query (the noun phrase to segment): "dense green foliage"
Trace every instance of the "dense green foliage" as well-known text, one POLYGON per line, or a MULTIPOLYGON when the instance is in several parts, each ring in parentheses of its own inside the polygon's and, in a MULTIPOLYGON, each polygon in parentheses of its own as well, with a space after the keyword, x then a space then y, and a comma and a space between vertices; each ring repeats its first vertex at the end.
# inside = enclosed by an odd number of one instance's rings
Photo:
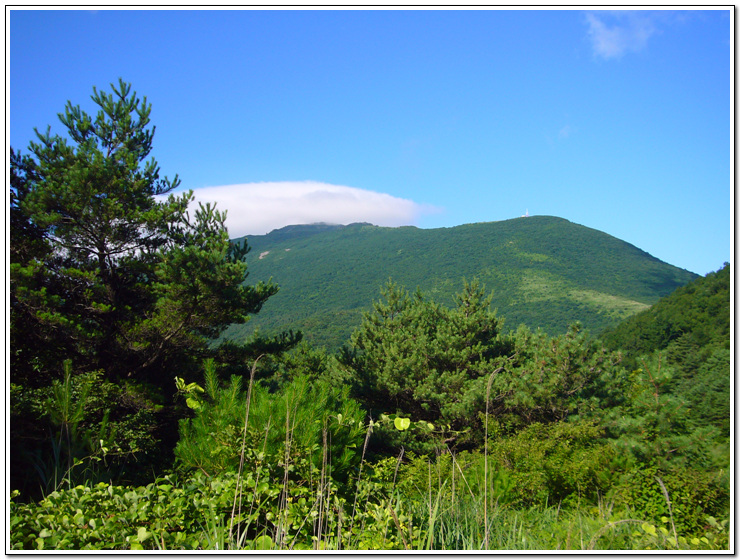
POLYGON ((447 430, 460 431, 477 421, 476 414, 482 402, 482 386, 487 382, 487 375, 496 368, 496 359, 506 353, 508 343, 499 336, 499 320, 489 311, 490 297, 475 283, 465 283, 454 308, 450 309, 428 300, 419 292, 412 296, 394 284, 389 284, 383 293, 385 301, 376 303, 372 313, 366 313, 362 325, 352 336, 352 353, 347 353, 344 362, 355 391, 372 411, 399 413, 440 426, 447 426, 447 430))
POLYGON ((299 376, 272 393, 263 385, 258 383, 251 386, 248 398, 242 387, 242 378, 234 375, 227 386, 221 386, 212 362, 206 364, 205 388, 203 398, 196 398, 189 404, 195 408, 195 418, 180 421, 180 439, 174 452, 179 466, 186 471, 197 469, 212 476, 240 468, 249 471, 254 465, 244 462, 242 455, 245 450, 260 450, 262 461, 274 465, 287 460, 284 454, 303 457, 314 467, 321 468, 323 458, 330 472, 337 480, 346 481, 350 471, 359 461, 356 451, 366 434, 363 428, 364 413, 356 403, 348 397, 348 388, 335 387, 323 380, 311 383, 307 377, 299 376), (322 457, 322 442, 327 439, 328 457, 322 457), (287 440, 291 443, 289 449, 284 448, 287 440), (245 403, 249 403, 249 408, 245 411, 245 403))
MULTIPOLYGON (((10 544, 12 550, 676 550, 730 550, 730 268, 696 280, 596 339, 577 321, 552 333, 562 316, 541 328, 506 328, 483 281, 507 279, 512 302, 540 303, 558 315, 557 298, 593 302, 615 317, 682 282, 686 275, 616 240, 558 219, 544 218, 454 228, 447 233, 459 242, 493 227, 478 257, 499 263, 466 281, 460 261, 413 228, 307 226, 280 230, 266 237, 276 243, 262 261, 278 246, 309 254, 307 242, 328 235, 340 249, 367 239, 388 244, 378 254, 408 267, 417 262, 403 253, 440 253, 439 268, 459 266, 454 294, 442 276, 430 276, 430 289, 408 292, 397 275, 362 314, 363 291, 355 289, 355 329, 338 352, 330 352, 291 330, 237 342, 219 337, 227 325, 258 311, 276 289, 273 283, 244 284, 246 246, 229 244, 221 212, 202 206, 191 219, 186 209, 190 196, 158 198, 177 183, 159 180, 156 163, 141 164, 150 148, 149 110, 122 82, 112 95, 94 93, 102 112, 95 121, 70 104, 62 117, 74 146, 47 134, 31 149, 36 158, 11 155, 11 205, 10 544), (613 256, 592 266, 594 239, 599 250, 613 256), (612 297, 631 303, 617 312, 612 297), (395 245, 398 233, 408 236, 402 249, 395 245), (507 267, 518 258, 526 268, 507 267), (566 247, 580 244, 579 257, 566 247)), ((335 272, 356 279, 342 264, 364 271, 367 263, 337 259, 323 280, 310 275, 317 293, 336 289, 335 272)))
POLYGON ((703 430, 707 439, 713 430, 717 433, 712 437, 726 443, 730 439, 730 265, 726 263, 723 268, 678 289, 646 311, 636 315, 603 335, 603 339, 609 347, 622 349, 626 357, 624 362, 633 369, 639 369, 643 376, 651 376, 652 393, 661 393, 661 398, 677 400, 687 405, 678 415, 686 418, 687 429, 703 430))
POLYGON ((428 423, 426 438, 384 434, 386 444, 393 442, 421 452, 421 441, 433 442, 443 438, 447 445, 458 448, 481 446, 484 436, 484 412, 488 411, 495 419, 491 426, 504 434, 510 434, 535 422, 551 423, 577 417, 595 419, 604 417, 606 407, 615 407, 620 401, 627 377, 619 363, 619 356, 606 350, 598 341, 591 339, 575 324, 565 335, 552 338, 540 330, 533 332, 523 326, 515 332, 501 332, 501 322, 489 308, 491 299, 478 282, 464 283, 453 307, 449 308, 427 299, 418 291, 413 296, 391 283, 383 291, 384 301, 375 303, 373 311, 364 315, 363 323, 353 334, 350 345, 339 357, 339 368, 344 374, 343 381, 352 385, 354 395, 363 402, 371 414, 394 413, 428 423))
POLYGON ((215 361, 205 362, 205 387, 176 377, 172 382, 193 413, 180 422, 177 475, 140 486, 85 485, 52 492, 39 504, 10 503, 14 548, 209 549, 524 549, 726 549, 729 545, 729 448, 710 426, 702 425, 678 395, 665 391, 673 378, 659 354, 644 357, 642 369, 625 370, 619 353, 612 352, 575 326, 557 338, 522 327, 515 333, 501 333, 482 286, 465 282, 454 307, 441 306, 418 292, 413 295, 390 283, 343 353, 333 356, 305 345, 275 360, 271 377, 255 380, 256 363, 246 375, 220 382, 215 361), (459 381, 456 392, 443 393, 446 369, 459 381), (349 388, 367 408, 367 416, 347 392, 349 388))
POLYGON ((193 193, 172 194, 180 180, 162 179, 155 159, 146 160, 152 150, 154 127, 149 127, 151 106, 131 91, 131 86, 121 81, 108 93, 95 90, 92 100, 99 110, 94 117, 69 102, 60 117, 67 137, 37 132, 38 142, 31 142, 28 156, 12 151, 10 171, 10 213, 12 223, 10 245, 10 382, 21 398, 11 404, 11 429, 13 445, 12 485, 30 491, 33 471, 40 470, 44 487, 51 479, 45 473, 59 473, 63 455, 68 465, 104 447, 112 448, 114 431, 130 461, 153 458, 142 452, 146 433, 162 447, 160 456, 167 456, 177 436, 176 412, 170 405, 170 371, 198 371, 202 360, 215 352, 210 342, 231 324, 246 322, 278 288, 270 283, 245 284, 247 246, 230 244, 224 214, 208 204, 189 211, 193 193), (100 391, 82 390, 85 385, 71 379, 94 375, 116 387, 107 406, 92 402, 100 391), (64 379, 64 387, 53 386, 58 413, 37 404, 47 388, 64 379), (45 450, 38 442, 49 442, 45 450))
POLYGON ((622 349, 634 358, 673 346, 670 353, 689 367, 696 368, 702 356, 701 349, 706 354, 715 347, 729 349, 730 335, 730 264, 726 263, 721 269, 678 289, 648 309, 633 316, 603 333, 602 338, 609 347, 622 349), (689 364, 691 353, 696 362, 689 364))
MULTIPOLYGON (((287 485, 280 476, 274 477, 267 468, 257 467, 242 478, 231 472, 210 478, 200 473, 184 480, 169 476, 140 487, 125 487, 109 485, 81 486, 51 493, 36 506, 11 502, 11 531, 14 536, 12 549, 120 550, 271 549, 395 549, 402 548, 399 535, 387 530, 392 518, 387 511, 388 499, 371 485, 365 484, 361 490, 363 501, 362 511, 353 508, 353 502, 337 495, 335 487, 329 486, 317 470, 310 486, 287 485), (385 533, 380 522, 385 522, 385 533)), ((395 515, 404 521, 409 516, 402 512, 395 515)))
POLYGON ((662 262, 631 245, 599 231, 555 217, 539 216, 495 222, 471 224, 448 228, 432 229, 375 227, 369 224, 289 226, 262 236, 247 237, 253 250, 248 257, 251 277, 260 280, 274 279, 283 289, 266 304, 265 312, 248 325, 234 326, 226 332, 228 337, 239 341, 257 327, 266 333, 289 328, 302 330, 310 343, 336 350, 344 344, 381 287, 390 279, 412 290, 418 288, 441 304, 452 305, 462 278, 478 278, 493 294, 492 305, 512 330, 523 324, 552 335, 564 332, 571 323, 578 322, 594 334, 647 307, 698 276, 662 262))
POLYGON ((257 312, 276 287, 260 284, 256 287, 243 284, 246 268, 244 253, 229 243, 223 215, 209 205, 188 213, 192 192, 160 199, 179 185, 179 180, 160 179, 156 160, 144 161, 151 151, 154 128, 148 128, 151 107, 122 82, 110 94, 94 91, 93 100, 100 109, 95 119, 70 103, 60 118, 71 141, 48 131, 29 147, 33 157, 14 154, 11 160, 11 212, 21 227, 14 227, 11 242, 12 369, 15 379, 31 384, 58 376, 63 359, 70 359, 78 371, 102 369, 108 379, 130 378, 162 383, 161 370, 187 367, 194 355, 231 323, 244 323, 248 314, 257 312))
POLYGON ((335 488, 324 484, 318 471, 312 484, 290 486, 287 500, 283 481, 272 478, 266 470, 259 468, 240 479, 232 472, 214 478, 199 474, 183 480, 169 476, 135 488, 100 484, 52 492, 37 504, 24 504, 10 500, 11 549, 55 550, 224 550, 231 549, 254 550, 482 550, 720 550, 728 548, 728 523, 709 516, 702 531, 694 534, 672 533, 671 518, 662 514, 655 523, 624 517, 628 510, 616 510, 604 501, 589 507, 566 508, 545 506, 517 509, 495 503, 490 504, 490 522, 483 526, 481 495, 475 492, 483 483, 478 456, 450 457, 433 465, 417 457, 399 469, 380 463, 359 486, 352 501, 337 495, 335 488), (400 480, 423 479, 419 486, 402 488, 387 480, 394 472, 400 480))

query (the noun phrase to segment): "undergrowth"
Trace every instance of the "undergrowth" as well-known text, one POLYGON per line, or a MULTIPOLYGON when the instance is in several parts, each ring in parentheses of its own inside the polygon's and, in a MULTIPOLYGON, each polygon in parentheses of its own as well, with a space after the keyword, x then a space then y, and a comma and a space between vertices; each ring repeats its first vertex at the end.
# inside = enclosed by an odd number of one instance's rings
POLYGON ((210 364, 206 364, 206 389, 177 379, 177 386, 195 415, 182 423, 177 470, 146 485, 131 486, 63 480, 38 503, 21 503, 17 491, 10 498, 11 550, 584 550, 728 550, 730 522, 707 514, 725 509, 709 480, 694 481, 691 473, 664 472, 654 466, 638 465, 605 481, 594 475, 612 459, 608 447, 590 443, 597 434, 588 422, 561 423, 549 429, 535 424, 519 436, 485 445, 484 450, 455 453, 447 446, 428 456, 401 451, 398 456, 368 461, 366 451, 372 431, 384 422, 403 432, 413 424, 400 416, 366 420, 341 389, 296 378, 271 394, 254 382, 254 370, 245 393, 238 378, 221 385, 210 364), (702 496, 688 491, 689 487, 702 490, 702 496))

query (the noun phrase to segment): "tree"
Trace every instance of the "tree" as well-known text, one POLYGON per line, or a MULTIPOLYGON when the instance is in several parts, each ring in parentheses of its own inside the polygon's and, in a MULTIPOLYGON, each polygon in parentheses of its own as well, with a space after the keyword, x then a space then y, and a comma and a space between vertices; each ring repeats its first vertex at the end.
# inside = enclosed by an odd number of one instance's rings
POLYGON ((510 349, 506 337, 500 334, 501 322, 489 308, 491 299, 478 282, 465 283, 452 308, 447 308, 425 299, 422 293, 417 291, 413 296, 390 281, 382 292, 385 301, 374 302, 373 311, 365 314, 361 327, 352 335, 352 349, 341 359, 353 375, 357 394, 375 412, 396 412, 408 415, 415 420, 449 424, 452 430, 462 430, 477 422, 477 412, 484 408, 485 386, 490 375, 510 349))
POLYGON ((621 393, 625 380, 625 373, 620 364, 621 356, 604 348, 600 341, 593 339, 576 323, 572 325, 564 335, 550 337, 538 329, 533 332, 522 325, 514 335, 515 351, 499 373, 494 378, 491 395, 491 412, 514 430, 536 422, 544 424, 561 421, 578 416, 588 419, 600 419, 606 409, 621 403, 623 399, 621 393))
POLYGON ((110 94, 93 89, 92 100, 100 109, 94 118, 69 102, 60 117, 69 138, 36 131, 38 140, 29 144, 32 157, 11 153, 11 315, 12 345, 11 368, 16 379, 43 383, 60 374, 62 360, 71 358, 76 370, 103 369, 108 379, 135 378, 166 385, 172 381, 168 371, 185 366, 207 353, 208 342, 232 323, 242 323, 278 290, 274 284, 245 285, 247 246, 231 246, 224 223, 225 213, 203 204, 191 214, 192 192, 174 195, 180 179, 161 178, 158 163, 150 155, 155 128, 149 126, 151 105, 131 91, 131 86, 120 79, 110 94))
MULTIPOLYGON (((245 322, 279 288, 271 283, 245 284, 247 244, 231 245, 225 225, 225 213, 208 204, 192 209, 193 192, 175 194, 180 179, 161 178, 158 163, 150 156, 155 129, 150 123, 151 106, 121 79, 110 94, 93 89, 92 99, 99 109, 94 117, 68 102, 59 118, 66 130, 66 137, 36 131, 38 141, 29 143, 30 156, 11 150, 10 187, 10 291, 11 389, 11 437, 13 485, 34 487, 29 478, 35 467, 41 472, 56 461, 47 436, 56 429, 43 404, 49 389, 68 371, 71 391, 91 375, 100 380, 92 391, 76 400, 84 416, 78 421, 90 432, 111 434, 104 446, 119 448, 129 470, 147 474, 164 466, 177 438, 177 421, 184 411, 171 403, 173 377, 200 373, 204 358, 249 359, 249 352, 231 346, 222 352, 213 342, 229 324, 245 322), (146 455, 141 441, 158 453, 146 455), (114 395, 100 406, 102 395, 114 395)), ((292 334, 275 340, 271 347, 295 345, 301 336, 292 334)))
POLYGON ((372 312, 365 314, 362 325, 352 336, 352 344, 339 358, 355 387, 355 393, 377 417, 381 412, 409 415, 413 420, 431 422, 438 431, 447 425, 446 442, 461 446, 480 444, 484 437, 485 410, 489 410, 498 434, 514 433, 533 423, 548 424, 576 418, 598 422, 606 409, 622 403, 621 390, 626 381, 619 354, 607 351, 599 341, 591 339, 575 324, 564 335, 552 338, 539 330, 534 333, 522 325, 515 333, 503 333, 501 320, 489 309, 491 298, 477 282, 465 282, 451 309, 427 300, 418 290, 413 296, 391 282, 381 291, 385 301, 375 302, 372 312))

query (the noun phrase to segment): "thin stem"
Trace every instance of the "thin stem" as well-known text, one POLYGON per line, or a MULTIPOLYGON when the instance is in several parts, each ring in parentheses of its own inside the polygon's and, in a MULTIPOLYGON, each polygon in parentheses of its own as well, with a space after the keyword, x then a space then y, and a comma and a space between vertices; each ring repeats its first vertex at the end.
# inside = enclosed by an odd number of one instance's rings
POLYGON ((484 467, 484 549, 489 549, 489 536, 488 513, 488 501, 487 497, 488 489, 488 427, 489 407, 490 393, 494 376, 503 369, 499 366, 489 377, 486 394, 485 432, 484 467))
POLYGON ((676 529, 672 512, 672 507, 668 492, 663 482, 658 476, 653 477, 656 479, 661 487, 662 491, 667 503, 671 524, 675 542, 677 549, 679 545, 676 529))
MULTIPOLYGON (((229 531, 229 538, 232 539, 233 531, 234 516, 237 506, 237 494, 238 496, 238 514, 241 518, 242 494, 241 488, 242 480, 242 475, 245 458, 246 444, 246 439, 253 383, 257 364, 259 360, 263 355, 259 355, 255 360, 252 366, 251 370, 246 402, 245 421, 244 423, 240 461, 237 477, 237 492, 235 493, 231 516, 229 531)), ((241 524, 237 537, 237 541, 240 541, 241 524)))

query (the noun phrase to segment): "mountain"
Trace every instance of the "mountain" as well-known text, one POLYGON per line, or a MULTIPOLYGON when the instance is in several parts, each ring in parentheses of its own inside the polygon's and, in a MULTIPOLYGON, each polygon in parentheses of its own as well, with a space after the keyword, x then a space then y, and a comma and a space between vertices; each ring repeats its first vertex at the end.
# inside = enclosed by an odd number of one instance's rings
POLYGON ((380 297, 380 288, 390 279, 412 291, 418 288, 436 301, 450 306, 464 279, 478 278, 493 295, 492 305, 512 330, 522 323, 557 335, 577 320, 594 335, 649 306, 699 276, 663 262, 632 245, 607 234, 557 217, 533 216, 502 221, 470 224, 448 228, 422 229, 410 226, 392 228, 360 223, 345 226, 325 224, 287 226, 264 235, 247 237, 251 250, 247 257, 250 283, 272 278, 282 289, 267 302, 260 313, 245 325, 233 325, 224 337, 241 341, 258 327, 262 334, 273 334, 286 329, 302 330, 308 342, 334 350, 343 344, 361 320, 361 313, 380 297))

